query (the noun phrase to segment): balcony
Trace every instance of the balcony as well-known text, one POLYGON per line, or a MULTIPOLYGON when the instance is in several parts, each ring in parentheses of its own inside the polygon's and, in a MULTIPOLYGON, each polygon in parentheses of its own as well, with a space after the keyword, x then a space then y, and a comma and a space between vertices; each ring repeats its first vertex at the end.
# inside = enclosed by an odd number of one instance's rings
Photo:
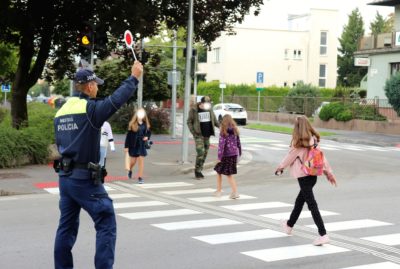
MULTIPOLYGON (((391 32, 393 33, 382 33, 377 35, 367 36, 361 38, 359 43, 358 50, 360 52, 370 51, 372 50, 377 52, 381 50, 383 50, 388 51, 386 50, 400 49, 400 40, 396 40, 396 32, 391 32)), ((398 39, 400 35, 398 31, 397 36, 398 39)))

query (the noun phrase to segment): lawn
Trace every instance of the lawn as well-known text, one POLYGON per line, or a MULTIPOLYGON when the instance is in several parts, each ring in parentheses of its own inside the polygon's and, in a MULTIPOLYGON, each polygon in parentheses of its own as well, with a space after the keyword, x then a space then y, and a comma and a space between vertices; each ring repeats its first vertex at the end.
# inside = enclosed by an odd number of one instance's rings
MULTIPOLYGON (((253 123, 246 125, 246 128, 260 130, 271 132, 282 133, 288 134, 292 134, 293 130, 293 128, 291 127, 280 126, 265 124, 253 123)), ((320 135, 323 136, 331 136, 336 135, 336 133, 328 132, 320 132, 320 135)))

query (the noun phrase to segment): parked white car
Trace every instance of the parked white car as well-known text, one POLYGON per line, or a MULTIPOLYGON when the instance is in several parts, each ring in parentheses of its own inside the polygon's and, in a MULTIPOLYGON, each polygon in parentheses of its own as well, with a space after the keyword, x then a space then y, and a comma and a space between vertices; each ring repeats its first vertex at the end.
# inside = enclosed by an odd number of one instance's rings
POLYGON ((246 125, 247 121, 247 113, 245 109, 245 108, 238 104, 230 103, 223 103, 219 104, 216 104, 213 108, 214 113, 216 117, 220 122, 222 121, 222 117, 227 114, 230 114, 235 121, 239 124, 241 124, 246 125))

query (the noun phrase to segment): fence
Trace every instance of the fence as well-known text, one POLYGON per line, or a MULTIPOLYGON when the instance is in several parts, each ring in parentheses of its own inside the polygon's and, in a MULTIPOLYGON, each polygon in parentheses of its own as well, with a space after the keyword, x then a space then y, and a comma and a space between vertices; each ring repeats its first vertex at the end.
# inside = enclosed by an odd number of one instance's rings
MULTIPOLYGON (((303 114, 309 117, 315 115, 326 104, 334 102, 339 102, 345 104, 347 109, 351 109, 354 119, 377 120, 384 120, 385 118, 389 120, 400 120, 397 114, 389 103, 387 99, 376 99, 354 98, 334 98, 308 97, 262 96, 260 99, 260 112, 280 112, 296 114, 303 114)), ((224 96, 224 101, 227 103, 237 103, 243 106, 249 111, 258 111, 258 96, 224 96)))

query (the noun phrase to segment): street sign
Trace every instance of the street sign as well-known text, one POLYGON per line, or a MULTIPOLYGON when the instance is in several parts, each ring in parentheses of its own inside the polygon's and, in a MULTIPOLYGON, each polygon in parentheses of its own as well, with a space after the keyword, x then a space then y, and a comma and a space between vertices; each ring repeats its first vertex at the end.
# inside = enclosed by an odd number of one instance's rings
POLYGON ((11 92, 11 85, 9 84, 2 84, 1 87, 1 91, 6 93, 7 92, 11 92))
POLYGON ((359 57, 361 58, 356 57, 355 59, 354 57, 354 65, 357 66, 363 66, 367 67, 370 66, 370 59, 365 57, 359 57))
POLYGON ((133 37, 132 33, 128 30, 127 29, 124 33, 124 40, 127 47, 130 48, 133 54, 135 60, 137 61, 137 60, 133 47, 133 37))
MULTIPOLYGON (((173 71, 169 71, 167 72, 168 76, 168 85, 172 85, 173 83, 173 71)), ((181 73, 180 71, 176 71, 176 84, 179 85, 181 84, 181 73)))
POLYGON ((219 86, 219 88, 223 89, 226 88, 226 84, 224 83, 220 83, 219 86))
POLYGON ((264 73, 262 72, 257 72, 256 83, 256 89, 257 91, 261 91, 264 90, 264 73))

